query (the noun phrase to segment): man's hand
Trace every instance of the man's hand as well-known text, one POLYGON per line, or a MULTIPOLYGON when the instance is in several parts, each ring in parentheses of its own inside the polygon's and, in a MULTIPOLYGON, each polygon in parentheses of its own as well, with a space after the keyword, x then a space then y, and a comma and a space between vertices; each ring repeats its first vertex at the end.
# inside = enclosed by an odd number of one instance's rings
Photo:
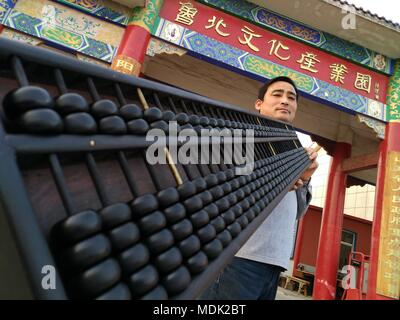
POLYGON ((309 181, 311 177, 318 167, 317 157, 318 155, 318 151, 322 147, 318 146, 314 149, 310 148, 305 148, 309 156, 309 159, 312 161, 310 165, 300 178, 296 181, 292 189, 290 190, 296 190, 302 187, 305 183, 309 181))

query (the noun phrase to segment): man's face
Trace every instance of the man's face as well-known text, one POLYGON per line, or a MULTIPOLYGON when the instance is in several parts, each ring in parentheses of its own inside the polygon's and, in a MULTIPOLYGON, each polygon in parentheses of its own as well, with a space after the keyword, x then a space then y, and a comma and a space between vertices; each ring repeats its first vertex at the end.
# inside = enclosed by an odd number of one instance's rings
POLYGON ((259 113, 268 117, 283 121, 285 122, 292 123, 294 119, 297 108, 296 92, 294 88, 290 83, 282 81, 278 81, 269 86, 264 96, 264 100, 257 99, 255 104, 255 108, 261 112, 259 113))

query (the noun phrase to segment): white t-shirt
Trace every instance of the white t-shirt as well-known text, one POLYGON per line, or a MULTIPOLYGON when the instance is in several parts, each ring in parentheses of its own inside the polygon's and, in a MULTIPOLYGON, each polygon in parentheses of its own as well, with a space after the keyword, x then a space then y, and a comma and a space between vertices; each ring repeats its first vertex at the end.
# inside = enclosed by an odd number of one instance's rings
POLYGON ((290 191, 285 196, 270 214, 257 229, 249 239, 236 254, 236 256, 260 262, 280 266, 288 270, 290 257, 293 249, 294 241, 295 226, 297 214, 297 199, 295 191, 290 191))

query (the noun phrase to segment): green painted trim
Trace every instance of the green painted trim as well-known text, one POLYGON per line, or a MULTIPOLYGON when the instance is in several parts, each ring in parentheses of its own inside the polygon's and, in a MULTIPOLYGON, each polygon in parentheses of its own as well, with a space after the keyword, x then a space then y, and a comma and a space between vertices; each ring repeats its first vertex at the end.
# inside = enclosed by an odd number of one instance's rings
POLYGON ((7 19, 8 15, 15 6, 17 2, 17 0, 0 0, 0 24, 4 25, 4 21, 7 19))
POLYGON ((397 60, 393 76, 390 78, 390 82, 388 87, 387 100, 387 120, 390 121, 396 121, 396 122, 400 121, 400 60, 397 60))
POLYGON ((279 65, 277 64, 270 64, 266 63, 264 59, 258 57, 253 55, 247 55, 243 60, 243 66, 245 71, 251 72, 255 74, 262 75, 267 78, 271 79, 278 76, 286 76, 291 78, 295 82, 297 87, 305 92, 310 93, 314 90, 314 79, 309 76, 279 65))
POLYGON ((163 4, 163 0, 150 0, 146 2, 146 8, 139 7, 135 7, 132 12, 132 16, 129 21, 128 25, 137 25, 145 28, 148 32, 152 33, 154 28, 157 23, 156 22, 159 15, 160 10, 163 4))

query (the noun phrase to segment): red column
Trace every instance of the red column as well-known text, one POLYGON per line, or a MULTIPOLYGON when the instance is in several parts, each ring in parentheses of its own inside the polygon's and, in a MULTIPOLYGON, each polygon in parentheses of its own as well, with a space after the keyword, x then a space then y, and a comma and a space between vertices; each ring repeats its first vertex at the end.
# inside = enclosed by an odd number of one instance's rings
POLYGON ((326 200, 323 210, 317 257, 316 268, 313 292, 313 299, 324 300, 330 300, 335 299, 337 274, 339 261, 341 236, 342 232, 343 216, 344 205, 346 186, 346 179, 347 175, 341 170, 341 165, 344 159, 348 158, 351 153, 351 145, 344 143, 336 143, 329 174, 326 200))
POLYGON ((385 177, 386 171, 387 153, 390 151, 395 151, 400 152, 400 123, 396 122, 390 122, 386 127, 385 139, 380 143, 376 189, 375 192, 375 207, 371 239, 370 264, 370 268, 368 276, 368 284, 367 299, 391 299, 386 297, 376 294, 379 248, 381 225, 381 219, 383 210, 384 192, 385 177))
POLYGON ((293 271, 297 269, 297 265, 299 264, 302 244, 303 239, 304 227, 304 217, 299 220, 299 221, 296 239, 296 243, 293 261, 293 269, 292 273, 293 275, 293 271))
POLYGON ((147 0, 144 8, 136 7, 133 9, 132 16, 126 28, 116 55, 112 63, 112 69, 126 74, 139 76, 142 67, 149 42, 151 38, 151 33, 154 27, 164 0, 147 0))
POLYGON ((127 74, 138 76, 140 72, 142 66, 149 41, 151 37, 149 31, 140 26, 134 25, 128 25, 123 36, 122 40, 115 58, 114 59, 112 64, 112 68, 117 71, 127 74))

